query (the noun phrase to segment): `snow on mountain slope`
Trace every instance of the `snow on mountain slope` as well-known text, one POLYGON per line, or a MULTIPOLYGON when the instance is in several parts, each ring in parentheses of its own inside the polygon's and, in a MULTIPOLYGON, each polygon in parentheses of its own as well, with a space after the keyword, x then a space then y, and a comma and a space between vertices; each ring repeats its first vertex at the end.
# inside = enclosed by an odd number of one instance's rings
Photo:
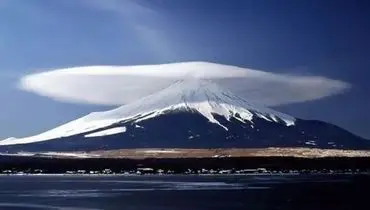
MULTIPOLYGON (((215 119, 213 113, 224 117, 228 120, 232 117, 242 122, 249 121, 253 123, 253 119, 256 117, 272 122, 283 123, 287 126, 291 126, 295 124, 295 118, 264 107, 254 105, 226 90, 222 89, 208 80, 190 79, 188 80, 179 80, 168 87, 156 93, 143 98, 137 101, 109 111, 99 112, 95 112, 63 125, 35 136, 23 138, 11 138, 0 141, 0 145, 24 144, 43 141, 86 133, 101 129, 122 121, 135 120, 135 122, 143 121, 172 111, 190 111, 197 112, 205 117, 212 123, 217 124, 227 130, 228 128, 215 119)), ((100 134, 104 135, 104 130, 100 134)))
POLYGON ((85 135, 84 137, 90 138, 91 137, 97 137, 104 136, 113 135, 126 132, 127 128, 125 127, 115 127, 117 128, 112 128, 96 132, 85 135))

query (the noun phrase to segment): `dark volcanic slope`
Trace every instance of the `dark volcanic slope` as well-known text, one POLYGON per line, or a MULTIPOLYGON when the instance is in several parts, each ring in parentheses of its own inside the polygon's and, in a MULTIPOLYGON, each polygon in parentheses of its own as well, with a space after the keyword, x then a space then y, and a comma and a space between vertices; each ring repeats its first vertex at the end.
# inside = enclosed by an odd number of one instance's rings
POLYGON ((122 122, 106 128, 120 127, 124 126, 127 128, 126 132, 114 135, 86 138, 84 135, 106 129, 99 129, 87 133, 36 143, 20 145, 4 146, 0 146, 0 152, 11 152, 28 151, 32 152, 51 151, 83 151, 106 150, 133 148, 253 148, 276 147, 297 147, 349 149, 370 149, 370 141, 363 139, 348 132, 334 125, 318 121, 297 120, 295 126, 287 126, 283 123, 272 122, 259 118, 253 119, 253 125, 250 121, 241 122, 234 118, 228 121, 224 118, 219 116, 215 116, 220 123, 228 128, 228 131, 216 124, 208 122, 206 118, 199 114, 194 112, 184 111, 178 111, 165 114, 136 123, 133 121, 122 122))

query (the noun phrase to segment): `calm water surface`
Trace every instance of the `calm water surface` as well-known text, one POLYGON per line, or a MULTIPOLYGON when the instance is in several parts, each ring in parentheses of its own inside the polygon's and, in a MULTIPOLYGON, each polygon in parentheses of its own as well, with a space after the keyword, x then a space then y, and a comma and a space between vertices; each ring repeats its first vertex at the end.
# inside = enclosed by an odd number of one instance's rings
POLYGON ((46 176, 0 176, 0 210, 15 209, 42 210, 40 209, 85 210, 101 209, 138 210, 228 210, 263 209, 310 209, 314 210, 325 209, 364 209, 369 206, 370 184, 370 176, 336 175, 314 176, 310 175, 304 176, 300 175, 268 176, 182 176, 46 176))

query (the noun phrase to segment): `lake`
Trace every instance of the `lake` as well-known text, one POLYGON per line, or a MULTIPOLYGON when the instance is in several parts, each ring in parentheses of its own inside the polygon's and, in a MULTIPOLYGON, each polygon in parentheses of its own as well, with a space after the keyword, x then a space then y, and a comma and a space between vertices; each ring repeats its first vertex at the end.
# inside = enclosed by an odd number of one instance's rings
POLYGON ((227 210, 264 209, 308 209, 312 210, 327 209, 362 209, 369 205, 370 185, 370 176, 366 175, 248 175, 206 176, 180 176, 176 175, 168 176, 82 176, 49 175, 19 176, 15 175, 7 176, 0 176, 0 210, 15 209, 25 209, 29 210, 44 209, 81 210, 105 209, 144 210, 227 210))

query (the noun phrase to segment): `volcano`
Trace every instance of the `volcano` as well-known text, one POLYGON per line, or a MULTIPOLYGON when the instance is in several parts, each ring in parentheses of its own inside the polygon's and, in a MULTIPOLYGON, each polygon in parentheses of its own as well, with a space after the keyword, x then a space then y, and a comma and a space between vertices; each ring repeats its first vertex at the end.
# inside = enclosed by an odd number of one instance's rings
POLYGON ((358 150, 370 149, 370 142, 334 125, 325 122, 299 119, 257 104, 249 103, 247 99, 242 98, 208 80, 188 79, 186 80, 178 80, 168 87, 151 95, 109 111, 91 113, 83 117, 35 136, 20 138, 10 138, 0 141, 0 152, 12 153, 21 151, 34 152, 44 152, 48 151, 65 152, 113 150, 141 148, 262 148, 272 147, 287 148, 353 149, 358 150))

